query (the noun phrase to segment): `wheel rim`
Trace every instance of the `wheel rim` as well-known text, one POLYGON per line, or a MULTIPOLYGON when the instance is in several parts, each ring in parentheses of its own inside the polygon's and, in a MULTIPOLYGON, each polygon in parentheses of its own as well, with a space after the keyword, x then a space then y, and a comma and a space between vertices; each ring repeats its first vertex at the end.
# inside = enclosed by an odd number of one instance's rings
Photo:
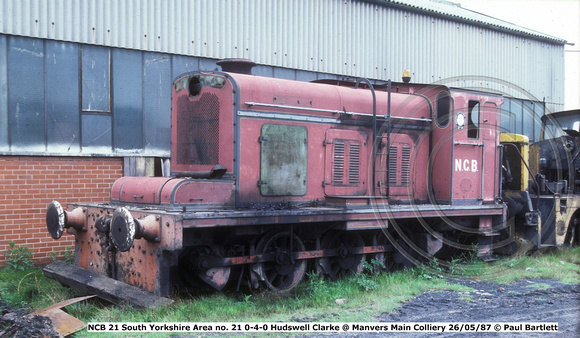
POLYGON ((256 269, 264 282, 268 288, 276 292, 286 292, 292 289, 301 282, 306 272, 306 260, 293 260, 291 253, 305 250, 304 245, 297 235, 287 232, 279 232, 277 233, 269 233, 263 236, 257 246, 257 252, 263 254, 273 254, 275 260, 268 262, 260 263, 256 265, 256 269))
POLYGON ((363 268, 363 262, 366 257, 364 254, 351 254, 353 248, 364 246, 364 242, 359 234, 343 231, 332 231, 325 234, 322 239, 321 243, 322 249, 337 249, 338 255, 334 256, 320 258, 316 265, 321 267, 323 272, 330 276, 334 280, 352 273, 357 274, 362 272, 363 268))

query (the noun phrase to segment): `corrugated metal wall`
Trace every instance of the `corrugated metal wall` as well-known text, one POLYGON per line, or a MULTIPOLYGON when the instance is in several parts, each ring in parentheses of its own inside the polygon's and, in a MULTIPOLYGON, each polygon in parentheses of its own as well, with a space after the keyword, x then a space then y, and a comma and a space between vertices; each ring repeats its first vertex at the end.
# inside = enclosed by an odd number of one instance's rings
POLYGON ((281 1, 259 0, 121 0, 117 1, 97 0, 1 0, 0 5, 0 33, 141 50, 219 59, 230 57, 249 58, 260 64, 279 67, 374 79, 399 79, 403 69, 408 68, 413 72, 413 81, 422 82, 441 81, 454 86, 479 88, 498 91, 517 97, 545 99, 549 109, 562 109, 564 100, 564 45, 532 39, 411 11, 404 11, 374 2, 346 0, 291 0, 281 1))

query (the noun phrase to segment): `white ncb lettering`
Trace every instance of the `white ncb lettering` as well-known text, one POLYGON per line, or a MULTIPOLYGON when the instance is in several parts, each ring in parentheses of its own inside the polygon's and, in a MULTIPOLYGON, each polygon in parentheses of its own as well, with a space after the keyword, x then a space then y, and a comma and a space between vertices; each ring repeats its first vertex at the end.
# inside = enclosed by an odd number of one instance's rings
POLYGON ((472 159, 474 160, 463 159, 465 160, 459 159, 455 159, 455 171, 466 171, 477 172, 478 170, 477 160, 472 159))

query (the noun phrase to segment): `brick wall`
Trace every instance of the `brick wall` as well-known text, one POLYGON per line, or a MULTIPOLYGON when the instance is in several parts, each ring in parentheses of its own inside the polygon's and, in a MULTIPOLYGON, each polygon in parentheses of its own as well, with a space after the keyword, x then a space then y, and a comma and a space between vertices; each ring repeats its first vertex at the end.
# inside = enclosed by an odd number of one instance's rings
POLYGON ((110 197, 110 188, 116 179, 123 175, 123 158, 44 157, 0 156, 0 267, 5 266, 5 254, 10 241, 14 240, 17 246, 27 246, 33 253, 33 258, 38 266, 52 261, 50 253, 54 251, 60 253, 68 246, 74 247, 74 236, 65 233, 59 240, 52 239, 47 231, 45 221, 46 206, 53 200, 59 201, 66 210, 67 203, 80 202, 108 202, 110 197))

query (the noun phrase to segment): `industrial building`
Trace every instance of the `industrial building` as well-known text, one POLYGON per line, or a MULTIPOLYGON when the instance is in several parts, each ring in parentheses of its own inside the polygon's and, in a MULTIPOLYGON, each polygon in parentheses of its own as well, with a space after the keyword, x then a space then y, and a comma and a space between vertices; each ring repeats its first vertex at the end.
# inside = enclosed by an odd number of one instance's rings
POLYGON ((166 175, 170 149, 172 79, 185 72, 202 69, 215 69, 217 61, 224 58, 247 58, 257 63, 253 74, 306 81, 329 78, 338 79, 366 78, 376 83, 383 83, 388 79, 399 81, 403 70, 410 69, 413 82, 440 83, 448 86, 503 94, 502 130, 527 134, 531 140, 538 140, 540 130, 536 118, 547 112, 561 110, 564 105, 564 46, 566 41, 467 10, 455 3, 437 0, 323 0, 319 1, 185 0, 107 0, 85 1, 63 0, 0 0, 0 185, 4 198, 0 204, 0 266, 10 241, 32 248, 38 262, 48 262, 51 252, 60 252, 74 241, 59 241, 57 247, 44 228, 45 206, 57 196, 64 203, 80 201, 107 202, 112 182, 123 175, 166 175))

